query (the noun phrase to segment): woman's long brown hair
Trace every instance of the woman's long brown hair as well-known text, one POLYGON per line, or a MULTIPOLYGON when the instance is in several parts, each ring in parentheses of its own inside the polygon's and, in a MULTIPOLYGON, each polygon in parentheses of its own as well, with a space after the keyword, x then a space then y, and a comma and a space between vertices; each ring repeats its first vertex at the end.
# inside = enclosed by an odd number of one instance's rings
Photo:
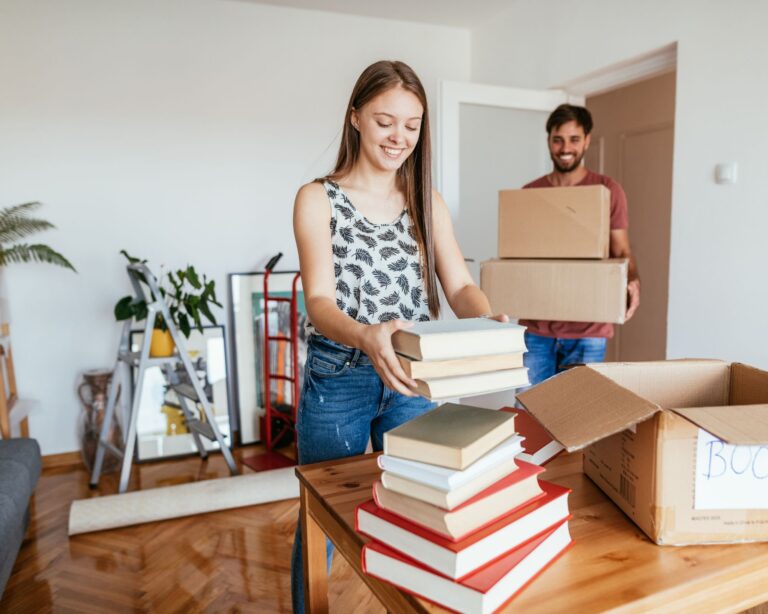
POLYGON ((413 224, 422 259, 422 271, 430 314, 434 319, 438 316, 440 308, 435 267, 432 221, 432 198, 430 130, 426 94, 422 84, 413 70, 402 61, 379 61, 366 68, 358 79, 353 89, 345 115, 340 147, 334 171, 327 178, 337 180, 347 175, 351 171, 358 159, 360 151, 359 133, 351 125, 352 110, 360 110, 366 103, 387 90, 399 86, 415 95, 423 106, 423 113, 419 137, 416 147, 397 172, 398 185, 404 194, 408 213, 413 224))

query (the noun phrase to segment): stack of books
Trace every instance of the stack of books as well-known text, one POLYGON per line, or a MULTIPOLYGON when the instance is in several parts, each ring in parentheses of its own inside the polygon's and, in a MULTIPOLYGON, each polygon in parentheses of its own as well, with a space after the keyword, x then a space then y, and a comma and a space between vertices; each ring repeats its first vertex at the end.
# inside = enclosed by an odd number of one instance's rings
POLYGON ((493 392, 529 385, 527 370, 523 365, 523 355, 526 349, 524 341, 525 328, 516 324, 504 323, 484 318, 468 318, 456 320, 439 320, 416 323, 410 328, 397 331, 392 337, 393 347, 406 374, 417 382, 417 392, 428 399, 445 399, 493 392))
POLYGON ((384 454, 378 458, 383 472, 373 488, 373 498, 356 508, 356 530, 373 539, 363 547, 362 562, 365 572, 437 604, 461 612, 495 612, 572 544, 568 528, 568 489, 539 479, 544 468, 516 459, 522 451, 522 438, 515 431, 515 413, 448 403, 384 434, 384 454))

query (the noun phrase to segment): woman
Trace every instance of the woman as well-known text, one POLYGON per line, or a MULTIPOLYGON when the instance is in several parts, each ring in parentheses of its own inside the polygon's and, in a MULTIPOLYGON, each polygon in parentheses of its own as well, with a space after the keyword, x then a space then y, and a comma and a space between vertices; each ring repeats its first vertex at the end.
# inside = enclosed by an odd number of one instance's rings
MULTIPOLYGON (((440 310, 437 279, 451 308, 458 317, 491 316, 488 300, 472 280, 454 236, 449 211, 439 194, 431 189, 431 162, 428 112, 424 88, 412 69, 402 62, 380 61, 366 68, 355 85, 346 111, 340 148, 335 169, 328 177, 303 186, 297 194, 294 211, 294 226, 307 311, 309 339, 305 378, 299 406, 297 428, 300 465, 362 454, 370 437, 374 451, 383 449, 383 433, 431 409, 434 405, 414 393, 415 383, 403 372, 391 344, 391 334, 416 322, 436 318, 440 310)), ((304 612, 300 526, 296 533, 292 564, 293 611, 304 612)))

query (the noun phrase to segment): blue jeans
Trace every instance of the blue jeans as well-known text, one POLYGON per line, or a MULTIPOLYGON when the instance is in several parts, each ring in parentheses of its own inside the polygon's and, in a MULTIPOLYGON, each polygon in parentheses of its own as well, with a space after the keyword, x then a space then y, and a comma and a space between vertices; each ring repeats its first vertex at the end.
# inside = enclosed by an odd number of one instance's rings
POLYGON ((524 364, 529 370, 528 374, 531 385, 538 384, 559 372, 572 365, 592 362, 600 362, 604 360, 607 339, 603 338, 590 337, 577 339, 556 338, 542 336, 526 332, 525 337, 527 351, 524 357, 524 364))
MULTIPOLYGON (((309 340, 303 387, 298 407, 297 428, 299 464, 307 464, 364 454, 370 437, 374 451, 383 449, 383 433, 435 407, 432 402, 421 397, 407 397, 385 387, 367 356, 357 349, 352 349, 317 335, 312 335, 309 340)), ((304 613, 304 585, 301 530, 300 523, 296 530, 292 553, 291 576, 293 610, 298 614, 304 613)), ((329 571, 333 549, 330 539, 327 544, 327 562, 329 571)))

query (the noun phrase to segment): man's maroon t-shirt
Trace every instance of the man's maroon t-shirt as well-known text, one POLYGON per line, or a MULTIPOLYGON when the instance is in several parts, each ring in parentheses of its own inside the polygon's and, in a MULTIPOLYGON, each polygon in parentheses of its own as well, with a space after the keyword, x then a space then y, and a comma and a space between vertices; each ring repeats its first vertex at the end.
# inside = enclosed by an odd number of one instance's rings
MULTIPOLYGON (((542 336, 565 338, 602 337, 608 338, 612 337, 614 332, 612 323, 597 323, 554 321, 520 320, 520 324, 527 327, 528 332, 542 336)), ((610 222, 611 230, 628 228, 628 211, 626 195, 620 184, 608 177, 588 170, 585 178, 576 185, 582 186, 595 185, 605 185, 611 192, 610 222)), ((524 188, 537 188, 556 187, 551 184, 547 175, 525 185, 524 188)))

